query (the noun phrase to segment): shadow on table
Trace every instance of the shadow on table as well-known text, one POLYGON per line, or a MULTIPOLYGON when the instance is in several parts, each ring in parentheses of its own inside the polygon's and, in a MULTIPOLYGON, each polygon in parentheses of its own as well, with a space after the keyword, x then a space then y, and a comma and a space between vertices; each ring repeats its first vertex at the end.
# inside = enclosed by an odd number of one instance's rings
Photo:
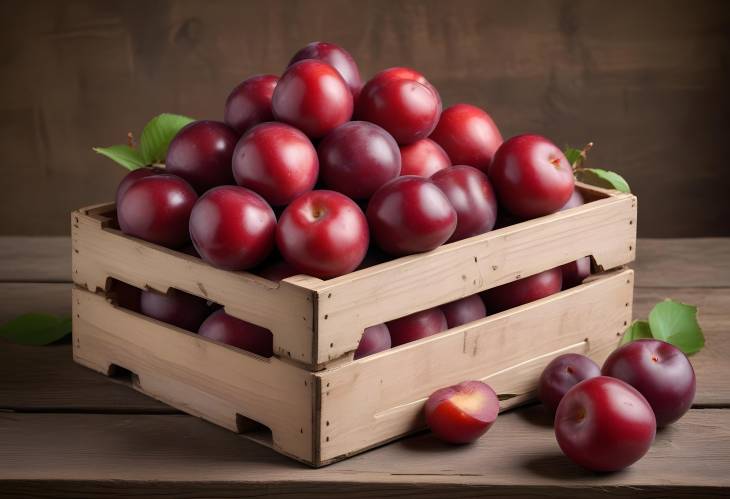
POLYGON ((553 415, 542 403, 536 403, 533 405, 520 407, 513 411, 519 418, 532 425, 541 427, 552 428, 553 426, 553 415))

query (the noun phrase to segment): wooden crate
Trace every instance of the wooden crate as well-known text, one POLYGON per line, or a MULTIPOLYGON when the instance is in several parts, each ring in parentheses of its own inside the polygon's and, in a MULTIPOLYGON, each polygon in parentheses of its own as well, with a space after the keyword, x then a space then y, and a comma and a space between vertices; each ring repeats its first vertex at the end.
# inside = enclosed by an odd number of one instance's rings
POLYGON ((428 253, 400 258, 330 280, 298 275, 275 283, 249 273, 225 271, 211 267, 197 258, 124 235, 116 227, 114 205, 109 203, 72 212, 73 278, 77 284, 92 291, 108 289, 112 277, 136 286, 165 292, 172 287, 224 305, 227 313, 271 330, 274 338, 274 352, 315 370, 351 360, 364 328, 442 304, 590 255, 597 269, 613 269, 632 261, 636 255, 636 197, 580 184, 580 188, 588 203, 580 207, 504 228, 443 246, 428 253))
POLYGON ((73 213, 74 331, 74 357, 77 362, 110 376, 121 369, 133 372, 132 385, 140 391, 180 409, 240 433, 310 465, 322 466, 423 428, 422 407, 425 398, 437 388, 469 379, 486 380, 500 396, 502 410, 532 398, 539 372, 556 354, 581 351, 601 363, 631 319, 633 272, 620 268, 635 256, 636 198, 628 195, 580 185, 590 204, 447 245, 429 253, 401 258, 328 281, 298 275, 275 284, 255 275, 215 270, 198 259, 123 235, 115 227, 112 204, 89 208, 73 213), (598 274, 576 288, 356 361, 351 356, 365 327, 448 302, 589 255, 593 257, 595 270, 616 269, 598 274), (176 288, 223 304, 228 313, 273 331, 275 356, 268 360, 118 307, 106 295, 110 278, 161 291, 176 288))

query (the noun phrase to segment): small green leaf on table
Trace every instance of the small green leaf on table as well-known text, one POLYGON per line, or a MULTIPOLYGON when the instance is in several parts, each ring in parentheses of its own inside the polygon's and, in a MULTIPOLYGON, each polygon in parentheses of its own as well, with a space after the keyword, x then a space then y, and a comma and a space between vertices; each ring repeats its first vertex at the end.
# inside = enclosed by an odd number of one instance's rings
POLYGON ((194 120, 188 117, 166 113, 155 117, 147 123, 142 132, 140 139, 140 151, 145 164, 151 164, 164 162, 170 142, 179 131, 194 120))
POLYGON ((94 151, 109 158, 130 170, 135 170, 142 167, 146 164, 139 151, 127 145, 115 145, 108 147, 97 147, 93 148, 94 151))
POLYGON ((688 355, 698 352, 705 345, 705 338, 697 320, 697 307, 668 299, 655 305, 649 315, 649 324, 652 336, 657 339, 665 341, 676 346, 688 355))
POLYGON ((649 322, 641 320, 636 320, 628 327, 621 339, 619 346, 621 346, 635 340, 648 338, 652 338, 649 322))
POLYGON ((47 345, 56 342, 71 333, 72 325, 72 321, 70 317, 58 317, 50 314, 36 313, 29 313, 20 316, 1 326, 0 327, 0 338, 19 344, 37 346, 47 345))
POLYGON ((596 168, 579 168, 575 170, 575 177, 580 181, 593 185, 606 188, 613 189, 626 193, 631 193, 629 185, 625 179, 615 172, 596 168))

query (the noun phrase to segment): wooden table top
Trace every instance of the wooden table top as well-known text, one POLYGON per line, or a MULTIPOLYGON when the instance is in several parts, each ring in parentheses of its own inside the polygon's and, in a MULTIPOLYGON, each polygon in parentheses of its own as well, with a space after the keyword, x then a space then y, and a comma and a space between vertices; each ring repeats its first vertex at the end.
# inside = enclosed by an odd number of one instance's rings
MULTIPOLYGON (((0 342, 0 496, 103 497, 127 495, 185 497, 251 497, 269 494, 302 497, 380 497, 406 494, 421 497, 453 496, 458 497, 561 497, 569 494, 594 497, 714 497, 730 495, 730 239, 646 239, 639 240, 634 315, 644 319, 655 302, 668 296, 698 306, 707 341, 705 349, 692 358, 699 384, 693 409, 678 423, 659 432, 651 450, 643 459, 625 471, 608 474, 590 473, 571 463, 560 453, 548 418, 541 405, 535 404, 500 415, 493 429, 473 445, 456 447, 443 444, 423 432, 316 471, 209 423, 184 414, 72 363, 70 344, 31 348, 0 342)), ((0 237, 0 323, 27 311, 70 313, 70 247, 68 238, 32 238, 0 237)))

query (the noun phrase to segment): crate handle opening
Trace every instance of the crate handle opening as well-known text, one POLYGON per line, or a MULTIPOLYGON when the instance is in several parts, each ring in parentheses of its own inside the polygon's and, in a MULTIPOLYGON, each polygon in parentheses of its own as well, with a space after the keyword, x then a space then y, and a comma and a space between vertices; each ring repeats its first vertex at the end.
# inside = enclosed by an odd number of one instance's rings
POLYGON ((236 413, 236 432, 239 434, 244 434, 249 438, 253 439, 268 445, 272 445, 273 443, 272 431, 269 427, 259 422, 244 416, 239 413, 236 413))
POLYGON ((110 364, 107 376, 112 379, 116 381, 127 385, 134 386, 139 385, 139 376, 132 371, 116 364, 110 364))

